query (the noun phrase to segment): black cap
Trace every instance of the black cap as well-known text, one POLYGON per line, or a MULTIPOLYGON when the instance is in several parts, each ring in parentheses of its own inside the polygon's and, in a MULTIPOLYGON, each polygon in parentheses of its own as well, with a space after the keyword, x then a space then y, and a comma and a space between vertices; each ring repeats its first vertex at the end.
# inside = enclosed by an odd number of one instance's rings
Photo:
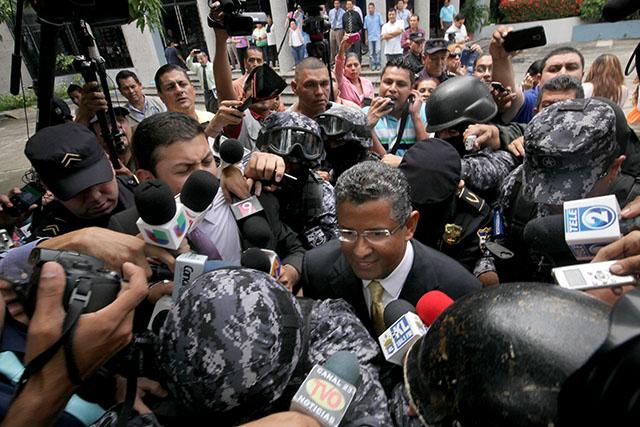
POLYGON ((418 205, 427 205, 442 202, 455 193, 461 178, 461 161, 457 150, 450 144, 440 139, 433 138, 414 144, 405 154, 399 167, 406 177, 409 183, 412 203, 418 205))
POLYGON ((424 52, 429 55, 441 51, 447 50, 448 46, 448 42, 443 39, 431 39, 426 41, 424 49, 424 52))
POLYGON ((410 41, 416 42, 425 40, 425 36, 423 32, 412 32, 409 37, 410 41))
POLYGON ((46 186, 58 199, 65 201, 70 199, 89 187, 109 181, 114 178, 114 173, 105 153, 98 143, 94 134, 85 126, 73 123, 66 123, 59 125, 47 127, 41 130, 28 140, 25 149, 25 154, 46 186))
POLYGON ((66 102, 57 96, 53 96, 51 103, 51 116, 50 121, 51 125, 56 125, 65 123, 69 121, 73 120, 70 108, 66 102))

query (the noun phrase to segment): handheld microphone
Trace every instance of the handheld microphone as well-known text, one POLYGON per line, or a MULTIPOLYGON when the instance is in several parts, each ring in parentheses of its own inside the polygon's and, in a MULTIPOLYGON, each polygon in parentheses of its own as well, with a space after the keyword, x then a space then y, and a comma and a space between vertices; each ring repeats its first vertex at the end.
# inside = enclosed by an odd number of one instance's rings
POLYGON ((173 281, 172 299, 177 300, 185 287, 189 286, 198 277, 210 271, 220 268, 234 266, 229 262, 221 260, 208 260, 207 255, 200 255, 193 252, 188 252, 180 255, 176 258, 173 281))
POLYGON ((244 155, 244 148, 242 144, 239 140, 230 138, 226 140, 220 144, 219 153, 221 160, 230 165, 236 164, 241 161, 244 155))
POLYGON ((640 8, 640 4, 635 0, 609 0, 603 7, 602 12, 602 16, 606 21, 610 22, 614 22, 619 21, 625 18, 633 13, 640 8))
POLYGON ((204 170, 197 170, 191 174, 185 182, 179 195, 177 201, 183 205, 187 219, 189 220, 189 228, 191 229, 197 226, 210 208, 217 193, 219 188, 219 179, 209 172, 204 170))
POLYGON ((454 302, 449 296, 442 292, 437 290, 433 290, 426 293, 419 299, 416 305, 416 310, 419 317, 426 327, 430 327, 438 316, 450 305, 454 302))
POLYGON ((290 409, 310 416, 320 423, 323 427, 338 427, 347 411, 356 393, 360 375, 358 359, 352 352, 341 351, 332 355, 323 366, 316 364, 309 373, 292 399, 290 409))
POLYGON ((628 232, 634 228, 636 221, 630 220, 623 220, 621 228, 619 203, 614 195, 605 196, 564 202, 563 206, 564 214, 564 232, 566 243, 577 260, 591 260, 600 248, 622 237, 623 232, 628 232))
POLYGON ((427 330, 423 323, 415 312, 415 308, 411 304, 404 300, 399 299, 391 302, 385 307, 384 314, 384 322, 387 329, 378 337, 378 340, 386 360, 397 365, 402 365, 404 357, 410 347, 421 337, 426 334, 427 330))
POLYGON ((185 237, 189 224, 182 204, 175 202, 171 189, 163 181, 156 179, 152 179, 141 183, 137 188, 135 194, 135 205, 140 215, 136 223, 146 243, 173 250, 177 250, 185 237))
POLYGON ((265 249, 260 249, 256 247, 251 247, 243 252, 241 256, 241 266, 254 269, 269 274, 276 279, 280 276, 282 264, 278 255, 273 251, 265 249))

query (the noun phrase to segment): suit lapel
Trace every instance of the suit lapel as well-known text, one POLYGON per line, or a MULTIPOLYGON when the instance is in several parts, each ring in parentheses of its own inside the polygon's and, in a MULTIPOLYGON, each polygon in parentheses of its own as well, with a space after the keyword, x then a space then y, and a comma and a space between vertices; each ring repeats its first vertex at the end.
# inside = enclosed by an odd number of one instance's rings
POLYGON ((430 282, 434 276, 430 274, 431 268, 422 249, 422 245, 413 239, 411 242, 414 249, 414 257, 412 266, 399 296, 400 299, 403 299, 414 305, 427 291, 434 289, 435 284, 430 282))
POLYGON ((362 287, 362 282, 353 272, 343 256, 340 256, 337 261, 333 264, 331 275, 329 279, 329 283, 334 294, 337 298, 341 298, 351 304, 354 309, 356 314, 368 329, 372 328, 368 309, 364 297, 362 287))

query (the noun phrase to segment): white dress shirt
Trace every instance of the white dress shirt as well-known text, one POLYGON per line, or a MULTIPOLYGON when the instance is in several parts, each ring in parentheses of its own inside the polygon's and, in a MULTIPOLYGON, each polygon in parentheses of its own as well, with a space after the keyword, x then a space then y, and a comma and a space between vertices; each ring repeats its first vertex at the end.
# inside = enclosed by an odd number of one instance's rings
POLYGON ((240 265, 241 252, 242 252, 238 227, 229 204, 225 200, 221 189, 219 189, 214 199, 212 207, 205 216, 202 222, 198 225, 198 229, 202 231, 207 235, 218 250, 223 260, 240 265))
MULTIPOLYGON (((392 301, 397 300, 399 296, 412 267, 414 258, 414 250, 410 241, 407 244, 403 258, 396 268, 385 278, 376 280, 382 285, 384 290, 382 298, 382 302, 385 307, 392 301)), ((369 312, 371 311, 372 297, 368 287, 372 280, 362 280, 364 298, 369 312)))

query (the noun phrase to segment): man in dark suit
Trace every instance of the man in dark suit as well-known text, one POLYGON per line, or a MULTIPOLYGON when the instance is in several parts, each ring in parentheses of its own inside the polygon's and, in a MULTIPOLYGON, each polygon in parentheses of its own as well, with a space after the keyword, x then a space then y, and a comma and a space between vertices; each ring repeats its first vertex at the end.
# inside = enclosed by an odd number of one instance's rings
MULTIPOLYGON (((193 119, 181 113, 159 113, 143 120, 137 128, 132 149, 137 162, 136 176, 142 181, 154 178, 162 179, 172 190, 174 194, 180 193, 183 185, 193 171, 204 170, 216 175, 216 165, 202 127, 193 119)), ((221 190, 218 190, 211 207, 207 212, 199 225, 189 233, 189 240, 197 252, 208 256, 212 259, 220 259, 239 266, 241 250, 248 245, 242 239, 249 236, 242 236, 229 204, 224 198, 221 190)), ((271 232, 264 242, 259 244, 261 248, 274 250, 282 260, 282 271, 278 280, 290 289, 298 282, 304 250, 302 244, 293 231, 279 220, 279 203, 273 194, 265 194, 259 198, 264 208, 263 213, 271 232)), ((132 234, 138 233, 135 223, 139 215, 133 208, 110 219, 109 227, 113 230, 132 234)))
POLYGON ((305 296, 316 299, 342 298, 352 305, 357 315, 375 338, 384 330, 381 316, 385 306, 393 300, 403 299, 415 305, 422 295, 431 290, 440 290, 455 299, 481 288, 480 282, 461 265, 449 257, 414 240, 414 236, 420 214, 411 207, 406 178, 399 170, 378 162, 361 162, 345 172, 338 180, 335 190, 339 229, 339 239, 307 252, 303 262, 301 284, 305 296))

